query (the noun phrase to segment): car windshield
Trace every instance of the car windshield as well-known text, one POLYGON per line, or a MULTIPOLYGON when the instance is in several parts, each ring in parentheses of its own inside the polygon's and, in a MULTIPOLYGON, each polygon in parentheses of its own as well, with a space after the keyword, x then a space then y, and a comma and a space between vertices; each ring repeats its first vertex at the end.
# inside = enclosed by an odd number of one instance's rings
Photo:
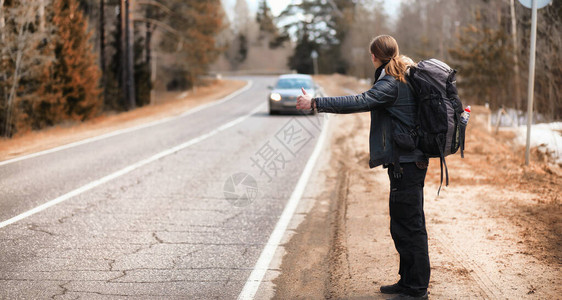
POLYGON ((302 87, 306 89, 311 89, 313 85, 312 80, 304 78, 281 78, 277 83, 276 88, 279 89, 299 89, 302 87))

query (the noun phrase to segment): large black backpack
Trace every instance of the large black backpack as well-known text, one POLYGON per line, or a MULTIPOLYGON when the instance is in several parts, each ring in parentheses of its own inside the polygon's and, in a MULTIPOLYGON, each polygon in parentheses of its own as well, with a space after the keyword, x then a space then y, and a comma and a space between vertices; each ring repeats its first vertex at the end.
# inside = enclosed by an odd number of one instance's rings
POLYGON ((446 185, 449 184, 448 170, 445 159, 448 155, 456 153, 459 148, 461 149, 461 157, 464 157, 464 146, 465 126, 460 122, 463 106, 460 100, 456 86, 456 71, 443 62, 436 59, 421 60, 416 66, 410 67, 407 77, 407 81, 414 94, 418 103, 419 128, 418 133, 418 147, 429 157, 439 157, 441 166, 441 180, 440 191, 443 180, 443 166, 445 166, 446 178, 446 185))

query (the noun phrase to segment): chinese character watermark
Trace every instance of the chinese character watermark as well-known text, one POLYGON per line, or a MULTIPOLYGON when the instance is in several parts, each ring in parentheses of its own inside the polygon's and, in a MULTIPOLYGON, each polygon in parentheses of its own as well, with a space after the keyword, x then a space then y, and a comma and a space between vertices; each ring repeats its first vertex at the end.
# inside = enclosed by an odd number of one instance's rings
POLYGON ((252 165, 260 169, 260 175, 266 175, 270 183, 275 175, 276 177, 279 170, 284 170, 285 166, 287 162, 283 154, 277 149, 270 145, 269 140, 255 153, 256 157, 251 157, 252 165))
POLYGON ((275 135, 275 138, 294 156, 310 141, 314 138, 313 134, 295 118, 291 118, 289 122, 284 125, 275 135))
MULTIPOLYGON (((305 127, 306 122, 297 120, 294 116, 278 130, 274 135, 275 139, 269 139, 249 158, 251 162, 251 167, 259 171, 259 176, 266 176, 269 184, 280 174, 284 171, 287 164, 297 157, 297 154, 305 148, 305 146, 313 140, 316 135, 311 132, 322 131, 322 118, 317 114, 313 116, 306 115, 306 118, 310 124, 305 127)), ((227 178, 224 187, 224 193, 226 200, 230 202, 233 206, 242 207, 249 205, 257 198, 258 193, 257 182, 252 176, 243 172, 239 172, 227 178)), ((325 114, 324 118, 328 118, 325 114)))

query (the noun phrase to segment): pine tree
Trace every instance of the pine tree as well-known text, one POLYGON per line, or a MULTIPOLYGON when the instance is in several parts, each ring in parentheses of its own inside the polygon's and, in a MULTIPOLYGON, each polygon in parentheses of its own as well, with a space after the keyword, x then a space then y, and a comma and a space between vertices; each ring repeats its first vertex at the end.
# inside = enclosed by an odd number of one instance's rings
POLYGON ((266 0, 261 0, 259 3, 258 10, 256 14, 256 20, 262 33, 268 33, 274 35, 277 33, 277 28, 274 23, 270 8, 269 7, 266 0))
POLYGON ((269 43, 269 47, 272 49, 276 48, 280 46, 289 39, 288 34, 280 34, 278 27, 275 25, 274 20, 270 8, 267 3, 267 0, 260 0, 258 8, 256 15, 256 21, 259 26, 259 33, 258 40, 268 39, 269 43))
POLYGON ((285 34, 295 34, 297 41, 297 45, 294 53, 289 62, 289 68, 300 70, 311 69, 306 66, 298 66, 300 62, 313 61, 309 58, 311 49, 316 49, 319 53, 318 64, 321 73, 330 73, 334 72, 345 73, 347 69, 347 64, 343 58, 341 46, 350 25, 353 19, 353 13, 356 3, 352 1, 336 0, 329 1, 313 0, 304 0, 297 4, 291 4, 280 14, 279 19, 287 23, 283 26, 285 34), (299 15, 303 17, 295 17, 299 15))
POLYGON ((103 102, 98 85, 101 74, 99 68, 96 64, 91 44, 89 42, 90 35, 87 31, 87 22, 79 9, 79 5, 76 0, 54 0, 53 11, 54 9, 53 23, 56 27, 56 33, 57 37, 55 41, 54 52, 56 60, 50 71, 52 80, 50 90, 56 93, 60 93, 65 118, 76 120, 85 120, 92 117, 102 108, 103 102))
POLYGON ((28 111, 30 127, 35 130, 54 125, 67 118, 64 110, 64 106, 62 102, 63 98, 61 89, 57 88, 58 85, 52 77, 56 61, 54 51, 56 44, 56 40, 58 39, 56 26, 53 26, 53 19, 54 13, 52 4, 45 7, 45 20, 47 25, 45 29, 46 33, 46 39, 38 49, 44 56, 48 58, 44 62, 41 69, 38 73, 36 77, 38 88, 26 96, 33 98, 25 105, 28 111))
MULTIPOLYGON (((42 83, 39 88, 36 94, 37 100, 32 103, 30 114, 31 125, 33 129, 40 129, 45 127, 52 126, 66 118, 66 115, 64 111, 62 92, 57 82, 51 77, 53 74, 55 63, 54 59, 44 64, 44 66, 39 76, 42 83)), ((46 47, 42 50, 54 56, 54 43, 47 43, 46 47)))

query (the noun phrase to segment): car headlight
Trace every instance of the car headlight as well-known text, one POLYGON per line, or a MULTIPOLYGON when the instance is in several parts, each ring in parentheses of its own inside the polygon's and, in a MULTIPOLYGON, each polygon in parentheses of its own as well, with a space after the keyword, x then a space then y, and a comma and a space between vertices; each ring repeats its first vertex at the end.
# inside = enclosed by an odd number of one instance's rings
POLYGON ((278 93, 273 93, 270 95, 270 99, 274 101, 280 101, 281 99, 281 95, 278 93))

